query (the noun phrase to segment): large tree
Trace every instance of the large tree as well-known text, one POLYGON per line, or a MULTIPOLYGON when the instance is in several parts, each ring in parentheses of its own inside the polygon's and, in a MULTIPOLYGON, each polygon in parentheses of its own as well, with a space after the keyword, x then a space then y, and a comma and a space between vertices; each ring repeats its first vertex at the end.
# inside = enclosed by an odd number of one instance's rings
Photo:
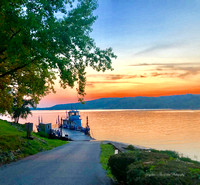
POLYGON ((97 47, 94 41, 89 35, 92 30, 92 25, 97 17, 93 15, 93 11, 97 8, 97 4, 96 0, 11 0, 1 0, 0 3, 0 113, 11 112, 14 98, 17 99, 19 107, 23 104, 23 98, 31 99, 36 103, 49 92, 53 91, 54 79, 59 76, 61 85, 64 89, 68 86, 73 87, 76 81, 78 85, 77 91, 81 98, 85 95, 85 91, 86 77, 85 68, 89 66, 98 71, 104 71, 108 69, 112 69, 111 64, 111 59, 116 57, 110 48, 103 50, 97 47), (56 13, 63 14, 62 18, 57 18, 56 13))

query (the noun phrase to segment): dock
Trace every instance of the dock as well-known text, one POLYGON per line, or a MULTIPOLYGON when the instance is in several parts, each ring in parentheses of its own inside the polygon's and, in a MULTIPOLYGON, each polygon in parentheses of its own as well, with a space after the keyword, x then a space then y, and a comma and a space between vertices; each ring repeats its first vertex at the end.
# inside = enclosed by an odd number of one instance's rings
POLYGON ((68 135, 68 138, 73 141, 87 141, 96 140, 91 137, 87 135, 86 136, 83 132, 67 129, 63 128, 62 131, 62 135, 65 136, 63 135, 68 135))

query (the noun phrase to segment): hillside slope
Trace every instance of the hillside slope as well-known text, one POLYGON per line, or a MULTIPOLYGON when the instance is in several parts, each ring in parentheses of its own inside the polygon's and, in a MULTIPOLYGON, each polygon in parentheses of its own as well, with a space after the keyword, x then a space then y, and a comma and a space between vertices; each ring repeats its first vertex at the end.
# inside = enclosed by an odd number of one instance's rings
POLYGON ((31 133, 34 139, 29 141, 26 137, 26 133, 24 125, 16 124, 11 123, 3 120, 0 120, 0 165, 25 157, 29 155, 32 155, 45 150, 49 150, 53 148, 68 143, 65 141, 49 139, 41 137, 35 133, 31 133))
POLYGON ((85 104, 78 103, 66 104, 59 104, 51 107, 45 108, 37 108, 37 110, 68 110, 72 108, 77 109, 200 109, 200 95, 187 94, 185 95, 161 96, 159 97, 135 97, 113 98, 103 98, 90 101, 86 101, 85 104))

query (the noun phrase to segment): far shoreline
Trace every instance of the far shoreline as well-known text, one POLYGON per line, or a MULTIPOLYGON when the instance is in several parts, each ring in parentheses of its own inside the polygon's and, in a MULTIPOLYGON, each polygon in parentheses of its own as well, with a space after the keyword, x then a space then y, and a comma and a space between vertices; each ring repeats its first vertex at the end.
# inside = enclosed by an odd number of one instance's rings
MULTIPOLYGON (((169 111, 200 111, 200 109, 172 109, 165 108, 161 109, 78 109, 76 110, 83 111, 166 111, 164 110, 169 111)), ((31 111, 67 111, 71 109, 47 109, 39 108, 37 109, 31 109, 31 111)))

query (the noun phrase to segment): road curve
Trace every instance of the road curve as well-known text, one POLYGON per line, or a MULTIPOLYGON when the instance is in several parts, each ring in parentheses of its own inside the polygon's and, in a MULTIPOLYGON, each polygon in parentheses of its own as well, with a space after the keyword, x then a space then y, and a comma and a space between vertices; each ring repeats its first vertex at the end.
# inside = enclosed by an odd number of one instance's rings
POLYGON ((16 162, 10 163, 12 164, 5 165, 0 168, 0 184, 4 185, 58 185, 56 184, 63 185, 107 185, 112 184, 110 180, 106 175, 99 162, 100 158, 100 142, 94 141, 73 141, 68 144, 61 146, 49 151, 39 153, 16 162))

